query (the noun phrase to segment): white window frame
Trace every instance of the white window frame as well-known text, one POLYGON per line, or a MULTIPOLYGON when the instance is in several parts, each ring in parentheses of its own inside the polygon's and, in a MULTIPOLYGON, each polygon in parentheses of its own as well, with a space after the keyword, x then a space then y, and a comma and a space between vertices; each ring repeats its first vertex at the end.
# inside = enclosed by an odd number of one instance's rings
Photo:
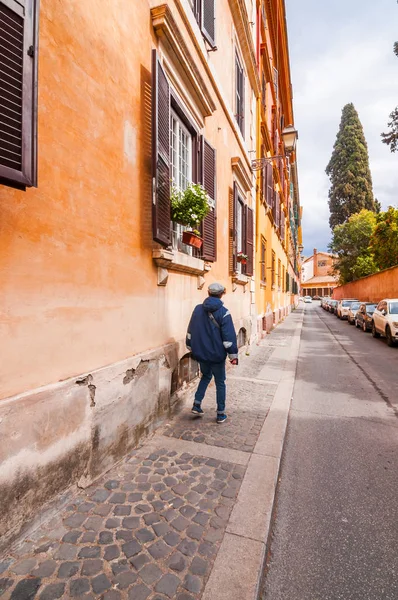
MULTIPOLYGON (((172 185, 182 192, 192 180, 193 148, 192 134, 189 131, 175 111, 171 110, 170 117, 170 163, 171 169, 172 185), (187 149, 186 172, 181 169, 181 162, 183 159, 181 150, 182 146, 181 141, 181 135, 185 135, 188 141, 187 149), (175 158, 177 158, 178 165, 175 164, 175 158)), ((188 228, 178 223, 171 222, 172 240, 172 246, 186 254, 192 255, 192 247, 186 245, 182 243, 182 233, 188 228)))

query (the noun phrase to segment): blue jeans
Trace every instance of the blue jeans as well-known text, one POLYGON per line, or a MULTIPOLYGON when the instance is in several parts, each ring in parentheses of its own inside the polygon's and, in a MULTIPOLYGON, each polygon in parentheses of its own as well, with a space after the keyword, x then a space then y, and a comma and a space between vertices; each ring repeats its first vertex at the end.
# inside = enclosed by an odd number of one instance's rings
POLYGON ((221 363, 208 363, 200 362, 200 368, 202 376, 195 395, 194 404, 200 406, 213 375, 214 376, 216 388, 217 413, 222 415, 225 411, 226 393, 226 386, 225 382, 226 378, 226 372, 225 361, 221 363))

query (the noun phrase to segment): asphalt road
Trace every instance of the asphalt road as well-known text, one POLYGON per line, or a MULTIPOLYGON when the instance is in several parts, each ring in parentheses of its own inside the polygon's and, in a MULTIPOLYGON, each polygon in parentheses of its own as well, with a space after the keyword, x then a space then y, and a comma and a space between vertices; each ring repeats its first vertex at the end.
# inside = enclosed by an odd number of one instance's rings
POLYGON ((280 475, 271 542, 262 596, 262 600, 398 600, 398 348, 389 348, 383 340, 375 339, 322 310, 317 302, 306 306, 295 387, 280 475))

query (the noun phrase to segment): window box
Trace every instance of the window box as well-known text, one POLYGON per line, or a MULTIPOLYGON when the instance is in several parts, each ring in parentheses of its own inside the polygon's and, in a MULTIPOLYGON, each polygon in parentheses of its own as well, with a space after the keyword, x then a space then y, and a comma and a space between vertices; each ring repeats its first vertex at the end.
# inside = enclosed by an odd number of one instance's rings
POLYGON ((182 235, 182 239, 184 244, 191 246, 195 248, 201 248, 203 243, 203 239, 191 231, 184 231, 182 235))
POLYGON ((174 250, 164 249, 154 249, 152 253, 152 257, 156 265, 160 268, 193 275, 200 275, 202 276, 211 269, 211 265, 207 264, 204 260, 174 250))

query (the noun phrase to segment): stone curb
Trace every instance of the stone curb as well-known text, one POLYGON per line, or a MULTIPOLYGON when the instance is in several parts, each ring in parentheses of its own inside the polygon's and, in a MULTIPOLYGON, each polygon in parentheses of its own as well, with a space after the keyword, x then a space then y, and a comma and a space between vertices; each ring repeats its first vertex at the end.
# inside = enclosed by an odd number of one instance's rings
POLYGON ((289 348, 277 349, 274 360, 261 371, 261 379, 279 381, 275 396, 253 452, 250 456, 246 472, 219 551, 201 600, 258 600, 265 563, 272 516, 285 437, 295 378, 304 314, 303 310, 292 337, 292 341, 289 348))

